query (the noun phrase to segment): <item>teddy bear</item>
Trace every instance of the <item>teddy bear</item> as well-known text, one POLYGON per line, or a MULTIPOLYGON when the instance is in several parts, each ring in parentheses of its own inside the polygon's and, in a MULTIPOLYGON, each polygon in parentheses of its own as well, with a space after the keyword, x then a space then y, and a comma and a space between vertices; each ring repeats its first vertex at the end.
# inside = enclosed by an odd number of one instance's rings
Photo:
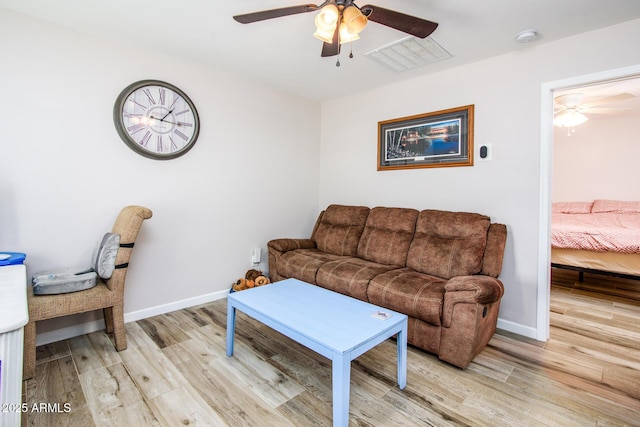
POLYGON ((256 278, 263 275, 262 271, 254 269, 251 269, 246 272, 245 277, 246 280, 250 280, 255 281, 256 278))
POLYGON ((242 278, 239 278, 237 281, 232 284, 232 290, 235 291, 239 291, 243 290, 248 289, 247 283, 246 279, 242 278))
POLYGON ((233 291, 239 291, 255 287, 256 286, 262 286, 270 283, 269 278, 264 275, 262 271, 253 269, 249 269, 246 273, 244 278, 240 278, 232 284, 233 291))
POLYGON ((269 278, 263 275, 259 275, 261 276, 256 277, 255 282, 255 286, 262 286, 270 283, 270 282, 269 278))

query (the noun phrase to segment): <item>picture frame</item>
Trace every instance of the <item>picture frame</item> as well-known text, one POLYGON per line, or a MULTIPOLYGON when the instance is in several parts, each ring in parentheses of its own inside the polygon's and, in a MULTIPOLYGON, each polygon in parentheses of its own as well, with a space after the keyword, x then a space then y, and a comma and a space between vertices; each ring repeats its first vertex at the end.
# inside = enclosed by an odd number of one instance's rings
POLYGON ((459 107, 406 117, 378 122, 378 171, 421 168, 467 166, 473 166, 473 146, 474 104, 459 107))

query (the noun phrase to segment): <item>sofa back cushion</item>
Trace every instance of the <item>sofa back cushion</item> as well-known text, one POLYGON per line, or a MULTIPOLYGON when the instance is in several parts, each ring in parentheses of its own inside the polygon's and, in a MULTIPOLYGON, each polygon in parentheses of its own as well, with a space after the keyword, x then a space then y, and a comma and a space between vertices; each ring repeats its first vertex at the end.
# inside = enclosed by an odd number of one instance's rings
POLYGON ((418 211, 414 209, 400 208, 377 207, 370 210, 364 230, 358 246, 357 253, 358 258, 386 265, 405 267, 408 251, 414 234, 418 211))
POLYGON ((479 273, 482 267, 483 257, 487 240, 487 234, 490 224, 490 218, 481 214, 460 212, 449 212, 433 210, 424 210, 419 213, 417 221, 415 234, 410 247, 406 266, 420 272, 448 279, 456 276, 471 275, 479 273))
POLYGON ((507 228, 504 224, 492 223, 489 228, 487 236, 487 243, 484 254, 481 274, 498 278, 501 272, 507 237, 507 228))
POLYGON ((356 256, 358 244, 363 231, 370 210, 368 207, 356 206, 330 205, 321 215, 316 225, 312 238, 316 242, 316 246, 320 251, 336 255, 345 256, 356 256))

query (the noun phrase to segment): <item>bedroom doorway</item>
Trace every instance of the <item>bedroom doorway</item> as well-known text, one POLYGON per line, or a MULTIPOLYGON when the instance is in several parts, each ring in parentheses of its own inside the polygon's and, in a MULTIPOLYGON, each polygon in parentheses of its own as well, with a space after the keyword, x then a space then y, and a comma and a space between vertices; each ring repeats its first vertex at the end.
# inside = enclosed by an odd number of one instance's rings
POLYGON ((600 87, 620 81, 632 79, 640 79, 640 65, 612 70, 594 74, 585 75, 542 84, 541 121, 541 150, 540 173, 540 225, 540 236, 538 274, 537 328, 537 339, 541 341, 547 341, 549 337, 550 311, 550 289, 551 271, 550 267, 551 257, 550 245, 551 211, 554 183, 553 179, 554 169, 553 159, 554 155, 554 142, 555 128, 553 124, 554 114, 554 98, 559 95, 588 90, 596 90, 600 87))

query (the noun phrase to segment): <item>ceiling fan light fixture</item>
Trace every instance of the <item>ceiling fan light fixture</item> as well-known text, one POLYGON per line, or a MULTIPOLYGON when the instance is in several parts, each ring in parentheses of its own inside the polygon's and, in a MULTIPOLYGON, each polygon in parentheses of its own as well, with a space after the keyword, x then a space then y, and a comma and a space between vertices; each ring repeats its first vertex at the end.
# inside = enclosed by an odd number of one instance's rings
POLYGON ((342 21, 345 23, 350 34, 358 34, 366 27, 368 20, 357 7, 352 4, 345 7, 342 13, 342 21))
POLYGON ((555 126, 562 127, 568 127, 570 128, 584 123, 587 121, 587 117, 585 115, 574 109, 569 109, 564 111, 563 111, 557 115, 553 122, 555 126))
POLYGON ((278 8, 232 16, 238 22, 244 24, 310 12, 317 12, 315 19, 316 30, 314 36, 324 42, 322 46, 321 57, 329 57, 339 55, 340 51, 340 23, 345 22, 347 35, 343 29, 342 43, 357 39, 359 34, 366 26, 369 20, 374 22, 421 39, 427 38, 438 27, 438 23, 392 10, 372 5, 365 5, 362 10, 354 4, 354 0, 325 0, 320 5, 306 4, 278 8))

